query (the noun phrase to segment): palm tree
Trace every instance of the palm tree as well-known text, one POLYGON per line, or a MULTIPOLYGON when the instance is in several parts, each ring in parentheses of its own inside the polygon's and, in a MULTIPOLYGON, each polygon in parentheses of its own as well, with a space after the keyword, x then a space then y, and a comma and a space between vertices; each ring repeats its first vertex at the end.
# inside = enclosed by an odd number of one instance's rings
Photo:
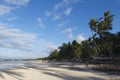
POLYGON ((81 52, 81 46, 75 39, 72 43, 72 51, 74 55, 75 58, 80 60, 81 52))
POLYGON ((54 50, 54 52, 53 50, 49 56, 49 59, 52 60, 56 60, 58 57, 58 50, 54 50))
MULTIPOLYGON (((112 28, 113 15, 111 15, 110 11, 106 11, 104 14, 104 17, 102 18, 97 19, 99 20, 93 19, 91 19, 89 23, 91 31, 92 31, 92 35, 93 37, 97 35, 99 36, 99 39, 100 37, 103 41, 107 42, 107 39, 103 38, 106 36, 104 35, 107 31, 108 32, 113 29, 112 28)), ((111 49, 111 45, 108 46, 110 47, 106 47, 108 51, 109 49, 111 57, 113 57, 113 53, 111 49)), ((100 50, 96 45, 95 45, 98 51, 99 50, 100 50)), ((93 39, 94 41, 94 38, 93 39)), ((95 44, 95 43, 94 42, 94 44, 95 44)))
POLYGON ((90 39, 86 40, 81 43, 82 48, 81 46, 82 54, 81 56, 84 60, 89 61, 90 57, 97 55, 96 54, 96 49, 94 48, 92 43, 90 39))

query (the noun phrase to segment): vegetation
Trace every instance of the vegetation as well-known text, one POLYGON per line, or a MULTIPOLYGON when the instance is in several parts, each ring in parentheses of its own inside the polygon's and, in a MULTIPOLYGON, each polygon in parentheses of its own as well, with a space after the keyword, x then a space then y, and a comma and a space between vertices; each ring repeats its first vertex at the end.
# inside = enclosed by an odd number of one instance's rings
MULTIPOLYGON (((115 33, 109 32, 113 29, 112 28, 113 15, 111 15, 110 11, 106 11, 108 12, 104 12, 104 16, 98 19, 91 19, 89 23, 90 29, 91 29, 92 37, 89 37, 88 40, 82 41, 84 42, 78 43, 78 42, 74 40, 72 43, 68 42, 69 43, 63 43, 62 46, 59 47, 59 50, 52 51, 48 58, 48 59, 53 60, 60 60, 75 61, 79 61, 83 60, 88 61, 91 59, 89 58, 96 57, 108 57, 112 59, 113 60, 117 60, 115 59, 120 57, 120 32, 115 33)), ((119 60, 118 62, 120 62, 119 60)))

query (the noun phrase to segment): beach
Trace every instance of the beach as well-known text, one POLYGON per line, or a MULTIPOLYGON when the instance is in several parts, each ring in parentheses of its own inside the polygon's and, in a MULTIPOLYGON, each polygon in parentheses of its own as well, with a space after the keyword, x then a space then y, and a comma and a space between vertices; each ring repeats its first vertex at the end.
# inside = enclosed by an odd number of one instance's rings
POLYGON ((96 71, 88 68, 83 65, 84 66, 76 65, 77 64, 72 65, 72 63, 41 63, 41 61, 32 61, 26 64, 30 64, 29 65, 15 68, 6 70, 0 70, 0 80, 110 80, 112 77, 114 79, 119 78, 120 80, 119 76, 109 75, 105 73, 96 71), (31 63, 33 65, 30 65, 31 63))

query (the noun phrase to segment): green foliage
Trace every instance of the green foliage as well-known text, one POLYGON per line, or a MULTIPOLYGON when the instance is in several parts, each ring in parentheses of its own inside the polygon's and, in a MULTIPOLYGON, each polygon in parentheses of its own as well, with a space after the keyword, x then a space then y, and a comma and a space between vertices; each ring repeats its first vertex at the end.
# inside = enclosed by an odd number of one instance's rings
POLYGON ((72 43, 72 51, 74 55, 74 57, 79 58, 79 60, 82 53, 81 50, 81 46, 78 42, 74 40, 72 43))
POLYGON ((90 57, 95 56, 97 52, 96 51, 96 50, 93 45, 93 42, 89 39, 87 40, 82 42, 82 50, 81 48, 82 52, 81 58, 88 61, 90 58, 90 57))
POLYGON ((70 60, 74 57, 73 48, 70 42, 66 44, 65 42, 61 47, 58 48, 60 49, 59 54, 59 59, 65 59, 70 60))
POLYGON ((91 31, 93 31, 94 32, 93 36, 94 44, 96 45, 94 45, 99 52, 100 54, 104 55, 102 54, 103 52, 103 51, 110 54, 108 55, 112 57, 113 57, 113 55, 112 46, 113 46, 109 35, 106 35, 106 32, 108 34, 112 34, 108 31, 113 29, 112 28, 113 15, 111 15, 110 11, 107 11, 105 12, 103 17, 98 19, 99 20, 95 19, 91 19, 89 23, 89 24, 91 31), (95 36, 94 35, 98 35, 97 39, 98 37, 98 39, 95 40, 95 36), (96 44, 96 40, 99 41, 101 42, 99 43, 97 42, 96 44))
POLYGON ((55 50, 52 52, 51 53, 48 58, 51 60, 57 59, 58 55, 58 51, 56 50, 55 50))
POLYGON ((112 27, 113 15, 111 15, 110 11, 107 11, 105 12, 103 17, 98 19, 91 19, 89 23, 90 27, 91 30, 100 35, 104 32, 109 32, 107 31, 112 30, 112 27))
POLYGON ((70 42, 68 43, 63 43, 62 46, 59 47, 59 51, 55 50, 52 52, 51 53, 48 58, 51 60, 66 60, 70 61, 77 60, 81 60, 81 59, 89 61, 88 60, 92 57, 96 57, 94 56, 101 57, 120 57, 120 32, 119 32, 115 34, 110 32, 111 29, 112 31, 112 27, 113 15, 111 15, 110 11, 106 11, 108 12, 105 12, 102 18, 96 19, 91 19, 89 23, 90 28, 92 32, 92 37, 88 38, 89 39, 84 41, 80 43, 74 40, 71 44, 70 42))

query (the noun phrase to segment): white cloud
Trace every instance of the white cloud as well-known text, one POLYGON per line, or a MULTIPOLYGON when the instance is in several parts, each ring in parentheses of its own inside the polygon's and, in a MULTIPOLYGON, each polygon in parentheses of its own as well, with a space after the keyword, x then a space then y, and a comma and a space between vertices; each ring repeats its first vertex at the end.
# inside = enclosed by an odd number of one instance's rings
POLYGON ((67 6, 69 2, 68 0, 63 0, 63 1, 56 4, 55 3, 54 9, 56 10, 63 7, 67 6))
POLYGON ((69 0, 63 0, 64 3, 69 4, 69 0))
POLYGON ((62 27, 66 25, 69 21, 70 20, 65 20, 61 22, 56 26, 58 27, 62 27))
POLYGON ((3 20, 7 21, 11 21, 16 19, 15 15, 10 14, 15 10, 19 8, 20 6, 24 6, 28 4, 29 0, 3 0, 4 2, 0 4, 0 18, 2 15, 2 20, 0 21, 5 21, 3 20))
POLYGON ((71 3, 77 3, 83 0, 65 0, 63 1, 70 4, 71 3))
POLYGON ((76 3, 80 1, 78 0, 61 0, 60 2, 56 3, 51 11, 47 11, 47 10, 43 13, 45 13, 45 17, 48 17, 52 20, 50 21, 54 21, 57 20, 62 19, 62 17, 66 15, 69 16, 71 14, 73 7, 72 7, 74 3, 76 3), (49 16, 50 16, 51 17, 49 17, 49 16))
POLYGON ((17 17, 13 16, 6 18, 7 21, 12 21, 17 19, 17 17))
POLYGON ((62 2, 57 4, 54 6, 54 9, 58 9, 63 6, 63 3, 62 2))
POLYGON ((68 28, 63 31, 67 34, 68 34, 68 38, 70 39, 73 38, 73 30, 70 28, 68 28))
POLYGON ((29 0, 3 0, 8 4, 19 6, 24 6, 28 4, 29 2, 29 0))
POLYGON ((16 49, 27 50, 31 49, 34 43, 37 36, 36 34, 28 33, 23 33, 20 29, 5 27, 7 26, 0 25, 0 47, 11 48, 16 49))
POLYGON ((40 18, 37 19, 39 27, 41 28, 45 28, 46 26, 43 22, 42 18, 38 17, 40 18))
POLYGON ((66 30, 65 28, 65 32, 67 32, 72 33, 72 29, 71 28, 67 28, 66 30))
POLYGON ((71 38, 69 39, 73 38, 73 37, 72 33, 69 33, 68 38, 71 38))
POLYGON ((72 9, 72 7, 67 8, 64 12, 64 15, 65 13, 68 17, 71 13, 72 9))
POLYGON ((54 9, 58 9, 66 6, 67 8, 70 4, 77 3, 81 0, 62 0, 62 2, 60 2, 56 4, 55 3, 54 9))
POLYGON ((52 21, 60 19, 62 17, 59 15, 54 15, 52 19, 52 21))
POLYGON ((42 48, 42 52, 46 53, 47 54, 48 54, 52 51, 58 49, 58 48, 59 47, 54 44, 50 42, 42 41, 41 40, 40 44, 43 49, 42 48))
POLYGON ((45 15, 49 17, 51 14, 50 12, 46 11, 45 10, 45 15))
MULTIPOLYGON (((68 17, 71 13, 72 9, 72 4, 75 3, 79 2, 79 0, 62 0, 62 1, 56 4, 55 5, 53 9, 54 10, 50 12, 52 16, 52 20, 51 18, 52 21, 56 20, 61 19, 64 14, 66 14, 68 17), (66 10, 65 11, 65 9, 66 9, 66 10), (55 14, 57 15, 54 15, 55 14), (60 15, 59 16, 59 14, 60 14, 60 15)), ((49 15, 47 12, 44 14, 49 15)))
POLYGON ((57 27, 61 27, 65 25, 65 24, 66 23, 62 22, 58 24, 57 27))
POLYGON ((76 37, 76 41, 80 43, 85 40, 85 37, 81 34, 80 34, 76 37))
POLYGON ((46 43, 45 47, 46 45, 46 51, 50 52, 54 50, 58 49, 58 47, 52 43, 48 42, 49 43, 46 43))
POLYGON ((10 13, 12 10, 12 8, 8 6, 2 5, 0 5, 0 16, 3 15, 10 13))

